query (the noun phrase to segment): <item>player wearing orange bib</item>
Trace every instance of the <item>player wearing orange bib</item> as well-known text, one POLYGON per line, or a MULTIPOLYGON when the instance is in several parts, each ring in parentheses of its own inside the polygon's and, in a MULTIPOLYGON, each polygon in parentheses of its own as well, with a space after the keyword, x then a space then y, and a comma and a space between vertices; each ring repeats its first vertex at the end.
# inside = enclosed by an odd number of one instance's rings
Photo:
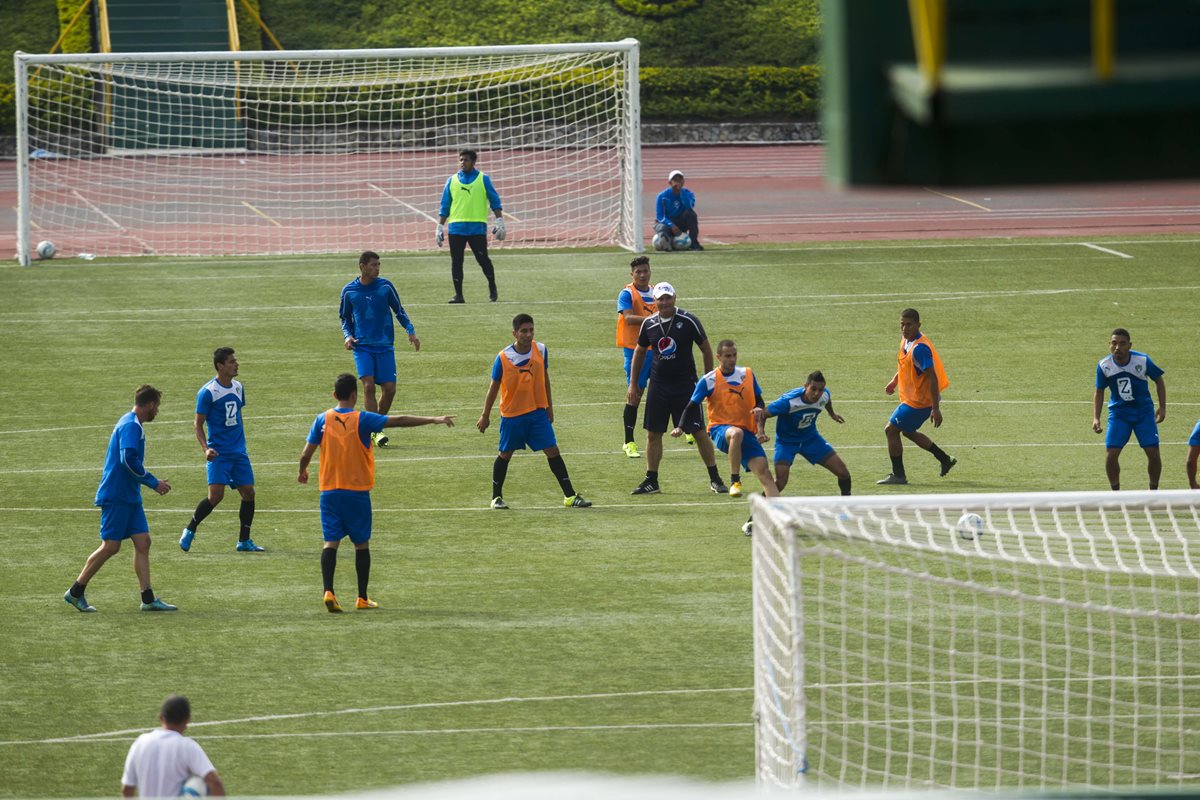
POLYGON ((876 482, 881 485, 900 485, 907 484, 901 435, 936 457, 941 466, 940 475, 945 476, 957 462, 943 451, 928 437, 918 431, 926 419, 932 419, 935 428, 940 427, 943 417, 940 408, 941 394, 950 384, 940 358, 933 344, 920 330, 921 321, 917 309, 909 308, 902 311, 900 322, 902 338, 898 355, 898 371, 885 387, 885 394, 899 393, 900 404, 893 413, 885 429, 892 472, 884 479, 876 482))
POLYGON ((503 487, 509 463, 515 450, 527 448, 545 453, 549 466, 564 494, 564 505, 568 508, 588 508, 593 504, 575 492, 557 443, 552 425, 554 417, 546 345, 534 340, 534 321, 530 315, 522 313, 515 316, 512 323, 514 342, 499 353, 493 363, 490 382, 481 416, 477 422, 477 428, 482 434, 489 428, 492 407, 499 395, 501 415, 499 453, 493 465, 492 509, 503 510, 510 508, 503 499, 503 487))
POLYGON ((623 411, 624 433, 623 451, 630 458, 640 457, 634 438, 638 410, 644 390, 648 383, 654 358, 645 358, 643 366, 635 378, 630 371, 642 323, 657 311, 657 304, 652 295, 650 260, 647 256, 638 256, 630 262, 630 272, 633 280, 622 289, 617 298, 617 309, 616 346, 623 348, 627 389, 626 404, 623 411))
POLYGON ((308 466, 317 449, 321 449, 319 468, 320 508, 324 542, 321 557, 325 607, 332 613, 340 613, 342 609, 334 593, 334 577, 338 548, 342 539, 349 536, 355 548, 355 562, 358 581, 358 596, 355 607, 362 610, 378 608, 378 604, 367 593, 371 560, 369 548, 372 526, 370 491, 374 485, 375 470, 371 436, 386 428, 442 424, 452 428, 454 416, 389 416, 356 410, 358 380, 352 374, 342 373, 335 381, 333 394, 337 405, 316 417, 300 457, 298 481, 305 485, 308 481, 308 466))

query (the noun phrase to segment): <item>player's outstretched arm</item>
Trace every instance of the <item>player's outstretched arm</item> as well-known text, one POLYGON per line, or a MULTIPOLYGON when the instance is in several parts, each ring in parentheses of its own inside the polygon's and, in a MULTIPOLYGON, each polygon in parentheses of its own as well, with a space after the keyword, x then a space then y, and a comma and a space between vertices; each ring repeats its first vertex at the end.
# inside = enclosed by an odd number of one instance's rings
POLYGON ((399 416, 389 416, 384 426, 385 428, 400 427, 414 427, 435 424, 445 425, 453 428, 455 415, 431 416, 419 416, 401 415, 399 416))

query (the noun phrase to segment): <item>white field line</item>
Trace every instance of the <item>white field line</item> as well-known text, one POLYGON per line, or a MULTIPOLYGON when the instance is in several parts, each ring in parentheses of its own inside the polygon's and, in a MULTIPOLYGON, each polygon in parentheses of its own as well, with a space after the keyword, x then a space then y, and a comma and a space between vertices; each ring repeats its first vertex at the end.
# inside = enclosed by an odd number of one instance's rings
MULTIPOLYGON (((727 687, 721 688, 677 689, 524 697, 512 697, 405 704, 255 716, 221 720, 193 722, 189 725, 190 730, 206 727, 289 720, 442 708, 483 706, 522 703, 550 702, 555 703, 573 701, 624 698, 753 692, 752 687, 727 687)), ((84 741, 122 736, 139 735, 148 729, 137 728, 38 740, 16 741, 0 741, 0 745, 27 744, 75 743, 84 741)))
POLYGON ((142 247, 144 253, 150 254, 154 253, 153 248, 146 242, 135 234, 128 230, 113 218, 85 197, 77 190, 72 188, 71 191, 77 198, 103 219, 113 226, 121 233, 129 236, 142 247))
POLYGON ((430 221, 436 222, 436 218, 417 207, 407 202, 396 197, 380 187, 373 183, 366 184, 372 189, 378 192, 385 197, 421 216, 430 221))
POLYGON ((1083 247, 1089 248, 1097 251, 1127 259, 1132 259, 1133 256, 1114 250, 1090 243, 1081 243, 1083 247))
MULTIPOLYGON (((34 324, 52 317, 89 317, 78 322, 112 323, 133 321, 146 322, 149 314, 170 314, 172 322, 180 322, 179 311, 206 314, 195 321, 211 322, 234 318, 214 316, 205 312, 271 312, 328 311, 329 305, 302 306, 257 306, 253 307, 112 309, 105 311, 82 311, 48 312, 36 318, 6 318, 6 314, 0 312, 0 324, 34 324), (104 313, 139 313, 136 320, 123 318, 101 320, 92 318, 104 313)), ((1007 297, 1029 297, 1126 292, 1172 292, 1200 290, 1200 285, 1181 285, 1177 286, 1085 287, 1045 289, 957 291, 923 291, 916 299, 934 301, 989 299, 1007 297)), ((913 291, 839 294, 782 294, 770 295, 771 300, 802 301, 821 301, 830 306, 872 305, 895 301, 899 298, 914 299, 913 291)), ((693 306, 697 303, 718 302, 725 306, 732 300, 756 301, 755 308, 771 308, 757 302, 763 295, 738 297, 727 295, 714 296, 688 295, 686 305, 693 306)), ((571 300, 554 299, 521 301, 526 305, 596 305, 614 302, 611 297, 571 300)), ((446 304, 428 303, 407 304, 406 308, 444 308, 446 304)))
POLYGON ((991 213, 992 209, 965 199, 938 191, 928 187, 924 187, 926 191, 938 196, 967 205, 979 210, 991 213))

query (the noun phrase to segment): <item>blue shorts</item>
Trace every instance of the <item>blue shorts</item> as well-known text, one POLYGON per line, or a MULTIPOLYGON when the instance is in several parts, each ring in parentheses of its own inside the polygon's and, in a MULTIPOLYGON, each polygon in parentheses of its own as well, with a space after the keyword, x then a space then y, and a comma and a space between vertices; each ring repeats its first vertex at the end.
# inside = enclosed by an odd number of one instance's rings
POLYGON ((385 351, 375 352, 356 347, 353 351, 358 378, 372 377, 375 383, 380 385, 396 382, 397 372, 394 350, 389 349, 385 351))
POLYGON ((499 447, 499 452, 509 452, 527 448, 535 452, 556 446, 556 437, 545 409, 537 409, 531 412, 514 417, 501 417, 499 447))
POLYGON ((372 511, 369 491, 348 491, 336 490, 322 492, 320 496, 321 521, 324 540, 328 542, 339 541, 348 535, 354 544, 363 544, 371 538, 372 524, 372 511))
POLYGON ((818 434, 814 434, 798 444, 785 443, 777 440, 774 452, 774 463, 792 465, 797 455, 803 456, 811 465, 819 465, 836 452, 832 446, 818 434))
POLYGON ((247 453, 234 453, 226 455, 222 454, 206 464, 207 474, 207 481, 209 485, 227 485, 233 487, 254 485, 254 476, 247 453))
POLYGON ((917 408, 901 403, 895 410, 889 420, 890 424, 905 432, 916 432, 931 415, 932 407, 924 408, 917 408))
POLYGON ((1106 448, 1113 449, 1122 449, 1130 439, 1131 434, 1135 435, 1139 445, 1143 448, 1159 447, 1159 435, 1153 412, 1149 412, 1139 417, 1137 421, 1130 421, 1110 413, 1108 419, 1105 441, 1106 448))
MULTIPOLYGON (((638 389, 645 389, 648 383, 654 359, 652 352, 647 352, 641 373, 639 374, 637 385, 638 389)), ((623 348, 624 352, 624 368, 626 376, 627 387, 630 384, 632 360, 635 349, 627 348, 623 348)))
MULTIPOLYGON (((761 444, 757 439, 755 434, 743 428, 742 454, 741 461, 742 467, 749 470, 749 460, 758 457, 766 458, 765 452, 761 444)), ((721 424, 715 426, 709 431, 710 437, 717 448, 724 453, 728 453, 728 443, 726 431, 734 426, 721 424)))
POLYGON ((142 503, 112 503, 101 505, 100 539, 104 540, 121 541, 136 535, 150 532, 142 503))
POLYGON ((1200 447, 1200 421, 1198 421, 1191 434, 1188 441, 1189 446, 1196 447, 1200 447))

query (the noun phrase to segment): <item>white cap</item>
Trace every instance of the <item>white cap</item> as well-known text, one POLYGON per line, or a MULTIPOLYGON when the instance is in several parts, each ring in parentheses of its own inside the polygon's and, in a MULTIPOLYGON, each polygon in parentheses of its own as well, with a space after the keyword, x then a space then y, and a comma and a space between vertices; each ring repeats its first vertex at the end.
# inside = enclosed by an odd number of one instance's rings
POLYGON ((671 171, 668 176, 668 181, 671 181, 675 176, 684 177, 683 173, 681 171, 676 169, 671 171))
POLYGON ((653 287, 652 292, 653 298, 657 300, 664 296, 676 297, 676 292, 674 288, 670 283, 664 282, 660 282, 653 287))

